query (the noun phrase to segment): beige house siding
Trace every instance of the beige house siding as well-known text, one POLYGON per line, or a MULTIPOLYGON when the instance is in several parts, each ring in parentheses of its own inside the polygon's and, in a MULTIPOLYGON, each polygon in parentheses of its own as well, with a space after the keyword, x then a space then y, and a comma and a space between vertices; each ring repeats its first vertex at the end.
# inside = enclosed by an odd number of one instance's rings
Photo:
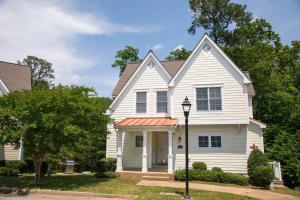
POLYGON ((184 119, 182 112, 181 104, 186 95, 192 104, 191 110, 189 118, 190 122, 196 124, 199 122, 203 123, 216 120, 221 122, 225 120, 236 120, 240 121, 242 120, 247 121, 249 116, 248 111, 248 98, 247 89, 243 82, 243 78, 241 76, 213 47, 210 52, 206 53, 202 51, 202 47, 200 47, 194 58, 190 62, 185 71, 181 75, 175 85, 173 95, 173 108, 172 117, 177 118, 182 123, 184 119), (196 111, 196 87, 200 85, 201 86, 205 85, 209 86, 218 85, 223 85, 223 111, 207 112, 196 111))
POLYGON ((20 151, 19 149, 15 149, 13 146, 9 145, 4 145, 4 153, 5 157, 4 160, 19 160, 20 158, 19 153, 20 155, 20 151))
POLYGON ((250 123, 248 127, 248 135, 247 139, 248 143, 248 153, 249 153, 253 150, 249 148, 254 144, 262 151, 264 152, 263 132, 263 131, 259 126, 252 123, 250 123))
MULTIPOLYGON (((224 171, 238 173, 247 173, 247 169, 246 162, 247 164, 246 144, 247 132, 246 125, 242 126, 234 125, 216 125, 212 126, 190 126, 189 133, 189 154, 190 162, 189 164, 191 168, 193 163, 198 161, 205 162, 207 166, 209 170, 213 167, 221 167, 224 171), (222 139, 222 148, 199 148, 198 143, 198 135, 221 135, 222 139)), ((175 169, 180 169, 185 168, 185 148, 177 149, 178 145, 182 145, 184 148, 185 140, 185 136, 183 127, 181 131, 180 128, 175 134, 173 138, 174 157, 175 163, 175 169), (180 144, 178 141, 179 136, 182 138, 180 144)))

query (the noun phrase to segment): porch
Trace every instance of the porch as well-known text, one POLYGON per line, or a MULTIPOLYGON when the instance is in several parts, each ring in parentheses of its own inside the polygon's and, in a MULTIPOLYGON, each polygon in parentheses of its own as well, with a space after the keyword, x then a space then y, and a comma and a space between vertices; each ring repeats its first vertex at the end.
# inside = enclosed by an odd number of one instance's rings
POLYGON ((150 172, 156 172, 172 174, 174 169, 173 152, 173 136, 177 123, 176 119, 161 117, 155 117, 151 118, 127 118, 114 125, 117 130, 117 172, 141 172, 145 173, 150 172))

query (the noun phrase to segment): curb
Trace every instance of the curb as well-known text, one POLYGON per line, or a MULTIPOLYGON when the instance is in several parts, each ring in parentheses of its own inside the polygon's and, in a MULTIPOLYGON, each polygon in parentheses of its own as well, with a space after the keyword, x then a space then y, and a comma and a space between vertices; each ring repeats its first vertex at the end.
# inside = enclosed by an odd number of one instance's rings
POLYGON ((112 198, 118 198, 126 200, 133 200, 137 199, 138 195, 134 195, 116 194, 106 194, 98 193, 86 192, 68 191, 51 190, 37 189, 32 189, 29 194, 29 195, 34 193, 39 194, 44 194, 61 195, 77 196, 86 197, 95 197, 112 198))

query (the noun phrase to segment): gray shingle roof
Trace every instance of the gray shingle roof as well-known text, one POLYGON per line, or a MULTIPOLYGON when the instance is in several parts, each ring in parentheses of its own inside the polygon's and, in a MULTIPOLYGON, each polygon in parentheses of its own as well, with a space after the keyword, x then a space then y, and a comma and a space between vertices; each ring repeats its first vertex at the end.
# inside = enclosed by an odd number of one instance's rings
POLYGON ((0 61, 0 78, 9 90, 10 92, 17 91, 26 90, 30 90, 31 88, 31 74, 30 69, 28 66, 0 61))
MULTIPOLYGON (((117 96, 126 84, 137 69, 139 67, 140 63, 131 63, 126 66, 126 67, 112 93, 113 98, 114 97, 117 96)), ((160 61, 162 65, 170 75, 173 78, 180 69, 185 61, 186 60, 177 60, 173 61, 160 61)), ((248 86, 248 94, 251 96, 255 96, 255 92, 252 84, 251 82, 248 86)), ((247 72, 243 72, 246 76, 248 78, 251 80, 249 73, 249 72, 245 71, 247 72)))

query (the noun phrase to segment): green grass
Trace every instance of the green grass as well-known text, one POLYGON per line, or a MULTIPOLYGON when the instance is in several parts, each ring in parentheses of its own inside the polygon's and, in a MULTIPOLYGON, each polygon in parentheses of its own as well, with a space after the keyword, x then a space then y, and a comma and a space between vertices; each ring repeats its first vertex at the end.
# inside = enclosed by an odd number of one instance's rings
POLYGON ((285 188, 281 187, 276 187, 271 191, 275 192, 285 194, 296 196, 300 198, 300 192, 299 190, 295 190, 284 187, 285 188))
MULTIPOLYGON (((182 196, 163 196, 158 193, 162 192, 175 193, 183 194, 184 189, 167 188, 159 187, 149 187, 137 186, 136 184, 139 180, 121 178, 105 179, 100 179, 93 176, 75 175, 77 176, 66 176, 60 175, 49 177, 43 177, 41 183, 37 184, 33 182, 33 177, 28 175, 18 177, 0 177, 0 187, 2 186, 23 188, 42 189, 67 190, 102 193, 109 194, 120 194, 139 195, 139 200, 160 199, 173 199, 182 199, 182 196)), ((193 199, 210 200, 216 199, 221 200, 247 200, 254 199, 247 197, 241 196, 225 193, 202 191, 195 190, 191 190, 190 193, 193 199)))

